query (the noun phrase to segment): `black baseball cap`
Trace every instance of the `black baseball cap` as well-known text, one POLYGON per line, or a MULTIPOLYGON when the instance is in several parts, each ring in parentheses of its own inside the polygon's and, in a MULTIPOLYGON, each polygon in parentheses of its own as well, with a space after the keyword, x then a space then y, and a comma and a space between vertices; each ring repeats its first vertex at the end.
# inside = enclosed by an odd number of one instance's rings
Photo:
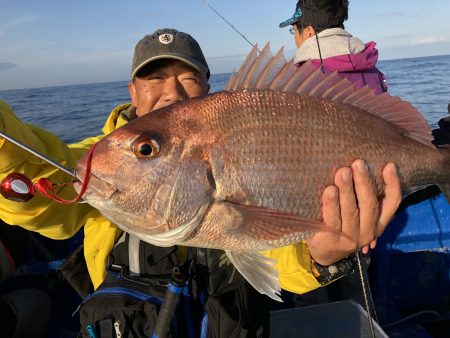
POLYGON ((147 35, 138 42, 135 48, 135 52, 133 58, 131 70, 131 79, 133 80, 140 69, 151 62, 161 59, 175 59, 183 62, 200 72, 205 73, 208 79, 210 75, 209 68, 200 46, 194 38, 188 34, 174 29, 160 29, 149 35, 147 35))
POLYGON ((280 23, 278 27, 283 28, 287 26, 292 25, 297 22, 301 20, 303 15, 302 8, 301 10, 300 4, 299 6, 300 0, 296 7, 296 9, 293 15, 289 18, 280 23))
POLYGON ((311 25, 315 26, 314 28, 320 31, 327 28, 338 27, 343 27, 343 23, 348 17, 348 0, 299 0, 296 5, 294 14, 289 18, 279 24, 279 27, 282 28, 299 22, 303 23, 303 26, 311 25))

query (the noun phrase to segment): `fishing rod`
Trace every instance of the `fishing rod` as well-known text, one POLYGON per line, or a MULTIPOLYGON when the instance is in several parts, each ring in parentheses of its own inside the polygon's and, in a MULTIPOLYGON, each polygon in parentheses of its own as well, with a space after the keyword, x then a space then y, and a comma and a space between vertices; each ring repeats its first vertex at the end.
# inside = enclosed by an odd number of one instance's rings
POLYGON ((65 167, 51 159, 33 149, 17 140, 14 138, 0 131, 0 136, 6 139, 12 143, 29 152, 39 158, 51 164, 57 168, 70 175, 73 177, 77 178, 74 170, 71 170, 65 167))
MULTIPOLYGON (((247 39, 245 35, 244 35, 238 30, 222 15, 214 8, 208 3, 207 6, 215 13, 226 23, 236 32, 247 42, 253 47, 255 48, 255 44, 254 44, 247 39)), ((260 53, 262 52, 256 47, 257 51, 260 53)))

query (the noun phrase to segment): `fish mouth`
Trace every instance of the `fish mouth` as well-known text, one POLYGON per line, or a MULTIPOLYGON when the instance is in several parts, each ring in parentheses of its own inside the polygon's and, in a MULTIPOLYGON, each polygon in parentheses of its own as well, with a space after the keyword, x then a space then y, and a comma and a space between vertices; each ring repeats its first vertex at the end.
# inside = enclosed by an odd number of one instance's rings
MULTIPOLYGON (((90 174, 88 186, 86 192, 81 197, 87 201, 93 198, 97 199, 108 200, 112 199, 119 191, 119 189, 114 187, 112 184, 97 176, 91 172, 90 174)), ((82 168, 76 168, 75 174, 79 181, 74 182, 73 185, 77 193, 81 191, 86 174, 86 170, 82 168)))

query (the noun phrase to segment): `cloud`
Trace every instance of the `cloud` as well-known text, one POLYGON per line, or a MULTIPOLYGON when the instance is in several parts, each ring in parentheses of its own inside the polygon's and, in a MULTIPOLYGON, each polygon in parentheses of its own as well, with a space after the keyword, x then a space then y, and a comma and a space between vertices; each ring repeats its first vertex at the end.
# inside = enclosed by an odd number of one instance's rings
POLYGON ((35 15, 26 15, 7 21, 3 22, 0 26, 2 28, 7 28, 22 25, 33 21, 37 19, 37 16, 35 15))
POLYGON ((48 51, 50 47, 56 46, 54 45, 56 44, 50 41, 38 40, 26 40, 16 43, 18 44, 7 46, 3 46, 2 50, 1 50, 3 55, 10 54, 15 57, 17 53, 23 55, 31 51, 48 51))
POLYGON ((9 30, 14 27, 24 25, 34 21, 38 18, 36 15, 32 14, 28 14, 17 18, 12 19, 8 21, 4 20, 0 22, 0 36, 8 35, 7 34, 8 30, 9 30))
POLYGON ((425 37, 412 40, 411 43, 412 44, 416 45, 425 44, 432 44, 437 43, 444 42, 447 40, 445 36, 428 36, 430 37, 425 37))
POLYGON ((384 11, 372 15, 372 16, 377 17, 384 17, 382 18, 391 17, 401 17, 416 18, 421 16, 418 14, 408 14, 403 12, 397 11, 384 11))
MULTIPOLYGON (((402 35, 395 35, 385 36, 378 39, 377 45, 381 48, 392 48, 397 47, 401 51, 402 47, 407 46, 417 46, 418 48, 421 46, 427 46, 427 48, 432 45, 449 44, 450 40, 449 36, 443 35, 428 35, 420 36, 409 34, 402 35)), ((407 56, 407 54, 404 55, 407 56)))
POLYGON ((16 68, 17 66, 16 64, 9 62, 0 62, 0 71, 8 70, 9 69, 16 68))

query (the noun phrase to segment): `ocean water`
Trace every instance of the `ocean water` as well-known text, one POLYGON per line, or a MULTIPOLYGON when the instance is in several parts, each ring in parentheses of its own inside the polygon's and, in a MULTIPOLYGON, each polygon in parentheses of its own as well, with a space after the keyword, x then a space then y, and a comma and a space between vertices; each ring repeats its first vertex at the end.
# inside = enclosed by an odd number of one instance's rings
MULTIPOLYGON (((75 142, 90 136, 101 134, 101 129, 111 110, 116 106, 129 101, 127 81, 115 82, 14 90, 0 91, 0 98, 12 106, 17 115, 25 122, 39 126, 53 132, 66 142, 75 142)), ((381 71, 386 75, 390 93, 412 103, 426 118, 432 128, 436 127, 439 119, 448 115, 447 108, 450 101, 450 55, 380 61, 378 65, 381 71)), ((230 74, 213 74, 210 80, 212 92, 221 90, 226 83, 230 74)))

